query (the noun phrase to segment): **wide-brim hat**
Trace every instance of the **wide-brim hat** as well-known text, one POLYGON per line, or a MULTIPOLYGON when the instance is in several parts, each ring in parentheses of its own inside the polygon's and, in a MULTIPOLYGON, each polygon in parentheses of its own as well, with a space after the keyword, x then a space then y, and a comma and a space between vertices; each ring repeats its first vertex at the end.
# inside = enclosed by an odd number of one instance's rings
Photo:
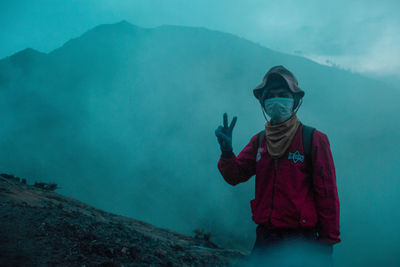
POLYGON ((261 97, 262 97, 264 90, 268 90, 276 87, 277 83, 281 82, 285 82, 285 86, 295 95, 295 99, 294 108, 296 108, 300 99, 305 95, 304 91, 298 86, 298 82, 295 76, 287 69, 283 65, 279 65, 271 68, 265 75, 262 82, 255 88, 253 89, 253 93, 256 98, 260 101, 262 101, 261 97))

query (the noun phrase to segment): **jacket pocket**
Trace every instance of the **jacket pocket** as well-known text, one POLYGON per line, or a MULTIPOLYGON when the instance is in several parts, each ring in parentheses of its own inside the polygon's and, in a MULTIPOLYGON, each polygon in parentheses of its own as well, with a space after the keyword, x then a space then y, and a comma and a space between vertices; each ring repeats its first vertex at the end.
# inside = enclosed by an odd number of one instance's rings
POLYGON ((299 222, 303 227, 306 226, 312 227, 316 226, 318 219, 316 209, 314 205, 314 203, 307 203, 307 204, 302 206, 301 208, 299 222))

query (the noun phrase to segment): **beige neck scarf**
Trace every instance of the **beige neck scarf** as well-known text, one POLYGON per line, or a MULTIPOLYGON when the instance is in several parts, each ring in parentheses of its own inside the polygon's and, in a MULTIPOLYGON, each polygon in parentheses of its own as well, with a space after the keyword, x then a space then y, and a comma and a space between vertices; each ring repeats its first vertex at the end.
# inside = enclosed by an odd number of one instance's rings
POLYGON ((300 124, 300 122, 297 117, 295 113, 294 113, 291 118, 284 122, 272 126, 270 121, 265 124, 265 137, 268 151, 270 155, 274 158, 279 158, 284 155, 286 151, 289 147, 291 143, 293 138, 295 135, 300 124))

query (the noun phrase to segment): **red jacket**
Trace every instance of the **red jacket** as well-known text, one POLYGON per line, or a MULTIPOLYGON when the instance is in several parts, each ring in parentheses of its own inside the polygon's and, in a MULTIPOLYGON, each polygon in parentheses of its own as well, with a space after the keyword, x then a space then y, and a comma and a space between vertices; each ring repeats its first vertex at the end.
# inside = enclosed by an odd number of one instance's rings
POLYGON ((254 135, 238 156, 232 153, 231 157, 219 157, 218 168, 226 182, 234 186, 248 180, 255 174, 255 198, 250 201, 253 221, 257 224, 264 224, 272 228, 314 228, 318 230, 320 240, 327 243, 333 244, 341 242, 339 222, 339 201, 337 189, 335 169, 328 138, 325 134, 317 130, 313 131, 312 156, 313 167, 312 171, 307 171, 305 167, 302 139, 302 127, 301 123, 288 150, 281 158, 274 160, 267 151, 265 138, 257 148, 258 134, 254 135), (294 157, 292 153, 296 153, 294 157))

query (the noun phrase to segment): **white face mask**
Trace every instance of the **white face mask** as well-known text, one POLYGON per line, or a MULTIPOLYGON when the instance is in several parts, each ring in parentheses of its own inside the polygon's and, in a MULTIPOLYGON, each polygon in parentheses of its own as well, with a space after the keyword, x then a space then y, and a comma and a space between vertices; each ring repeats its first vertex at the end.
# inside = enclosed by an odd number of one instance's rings
POLYGON ((285 121, 291 117, 292 115, 292 110, 294 103, 294 99, 290 98, 285 98, 275 97, 273 98, 269 98, 264 100, 264 106, 266 113, 270 116, 272 120, 281 121, 281 122, 285 121))

